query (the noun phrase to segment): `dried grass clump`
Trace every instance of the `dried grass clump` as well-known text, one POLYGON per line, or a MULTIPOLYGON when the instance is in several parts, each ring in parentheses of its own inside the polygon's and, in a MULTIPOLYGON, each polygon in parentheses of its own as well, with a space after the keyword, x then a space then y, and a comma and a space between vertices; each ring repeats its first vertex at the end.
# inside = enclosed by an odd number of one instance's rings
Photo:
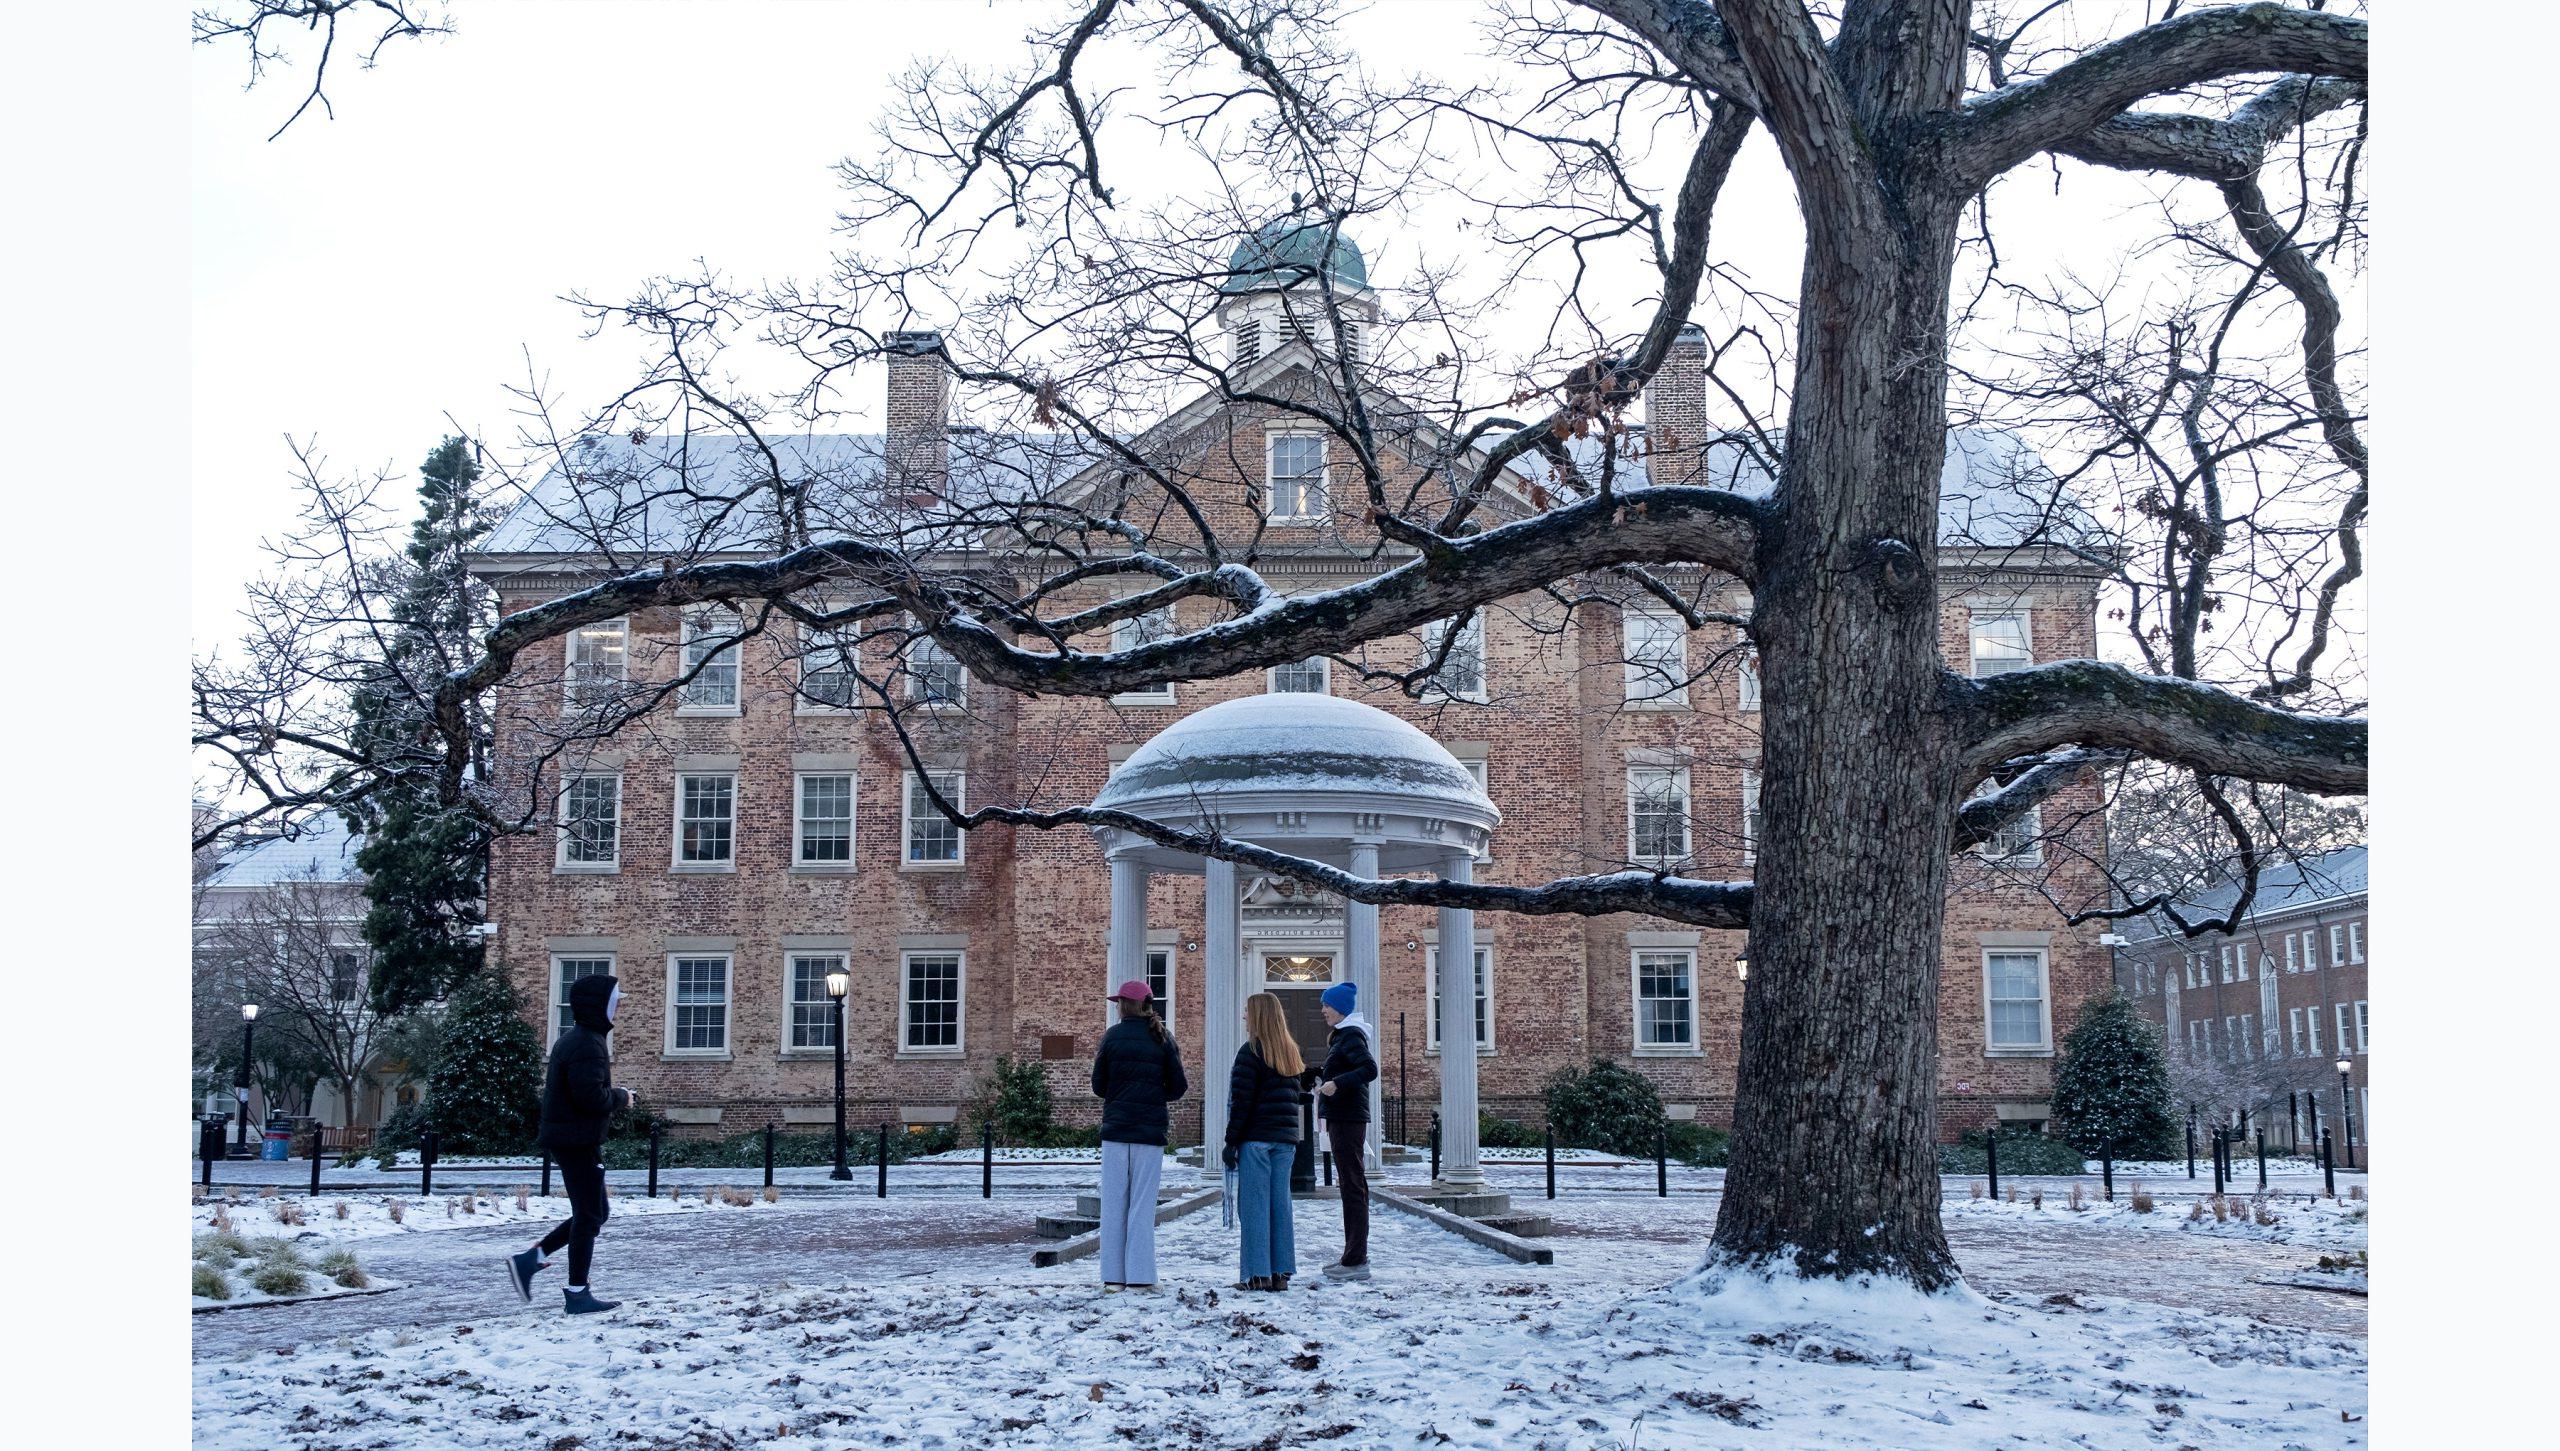
POLYGON ((2146 1214, 2154 1212, 2156 1206, 2152 1196, 2137 1183, 2132 1188, 2130 1196, 2131 1206, 2134 1212, 2146 1214))
POLYGON ((231 1298, 232 1292, 226 1276, 221 1269, 209 1263, 197 1262, 191 1268, 191 1292, 194 1297, 218 1301, 226 1301, 231 1298))
POLYGON ((2086 1211, 2087 1203, 2082 1185, 2075 1181, 2071 1186, 2068 1198, 2068 1208, 2075 1213, 2086 1211))
POLYGON ((2006 1203, 2015 1204, 2019 1202, 2019 1192, 2014 1183, 2009 1189, 2006 1196, 2006 1203))
POLYGON ((339 1248, 324 1255, 317 1262, 317 1268, 335 1283, 345 1288, 366 1288, 370 1282, 352 1249, 339 1248))
POLYGON ((334 1205, 334 1218, 341 1220, 350 1219, 350 1205, 344 1200, 337 1200, 334 1205))
POLYGON ((262 1293, 273 1296, 292 1296, 308 1293, 311 1287, 310 1276, 299 1264, 280 1260, 271 1260, 263 1263, 249 1276, 250 1284, 262 1293))
POLYGON ((1980 1201, 1984 1196, 1984 1187, 1981 1181, 1972 1181, 1969 1186, 1969 1198, 1974 1201, 1980 1201))
POLYGON ((769 1185, 762 1189, 761 1196, 764 1203, 769 1204, 777 1203, 779 1196, 777 1187, 769 1185))
POLYGON ((2350 1186, 2349 1197, 2354 1200, 2361 1201, 2367 1197, 2365 1187, 2361 1185, 2350 1186))
POLYGON ((391 1222, 395 1224, 405 1223, 405 1207, 402 1201, 396 1198, 387 1201, 388 1212, 391 1222))
POLYGON ((2227 1223, 2231 1213, 2231 1208, 2224 1195, 2216 1194, 2211 1197, 2211 1211, 2216 1223, 2227 1223))
POLYGON ((2037 1187, 2030 1193, 2030 1207, 2040 1211, 2042 1204, 2042 1193, 2041 1188, 2037 1187))
POLYGON ((2277 1223, 2278 1219, 2270 1203, 2264 1195, 2253 1197, 2249 1207, 2250 1219, 2259 1227, 2271 1227, 2277 1223))
POLYGON ((225 1207, 217 1206, 209 1219, 209 1226, 216 1235, 230 1235, 233 1231, 233 1223, 225 1207))
POLYGON ((720 1192, 721 1203, 729 1207, 748 1207, 757 1202, 755 1194, 748 1191, 723 1188, 720 1192))
POLYGON ((279 1196, 281 1192, 279 1188, 271 1186, 261 1189, 259 1197, 265 1200, 271 1200, 279 1196))
POLYGON ((2206 1209, 2202 1200, 2191 1201, 2190 1210, 2187 1217, 2190 1222, 2199 1222, 2205 1217, 2206 1209))
POLYGON ((193 1259, 225 1266, 235 1260, 248 1257, 252 1252, 246 1240, 226 1230, 198 1236, 194 1242, 193 1259))
POLYGON ((528 1212, 531 1193, 530 1187, 519 1185, 515 1191, 514 1198, 514 1204, 517 1212, 528 1212))
POLYGON ((303 1207, 299 1201, 279 1198, 268 1202, 268 1210, 272 1217, 285 1226, 297 1227, 305 1224, 305 1215, 303 1207))

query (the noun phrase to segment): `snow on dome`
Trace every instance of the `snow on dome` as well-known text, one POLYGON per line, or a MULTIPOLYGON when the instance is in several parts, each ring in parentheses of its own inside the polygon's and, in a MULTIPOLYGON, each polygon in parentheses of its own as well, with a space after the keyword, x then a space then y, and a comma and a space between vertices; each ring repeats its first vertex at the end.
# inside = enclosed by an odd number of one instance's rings
POLYGON ((1462 763, 1413 724, 1360 702, 1312 693, 1273 693, 1228 700, 1187 717, 1152 738, 1115 771, 1093 804, 1159 818, 1167 813, 1148 808, 1174 805, 1186 817, 1194 804, 1224 807, 1248 798, 1293 794, 1366 797, 1382 808, 1466 821, 1490 829, 1500 814, 1462 763))

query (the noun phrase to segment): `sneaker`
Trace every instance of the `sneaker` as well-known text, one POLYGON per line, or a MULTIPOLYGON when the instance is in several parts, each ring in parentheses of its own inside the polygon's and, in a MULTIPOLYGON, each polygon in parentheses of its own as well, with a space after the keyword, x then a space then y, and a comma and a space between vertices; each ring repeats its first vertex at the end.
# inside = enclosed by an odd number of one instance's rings
POLYGON ((531 1299, 530 1290, 533 1276, 545 1267, 545 1261, 539 1249, 530 1248, 508 1258, 508 1268, 510 1281, 522 1300, 529 1304, 531 1299))
POLYGON ((1127 1288, 1125 1284, 1114 1282, 1105 1282, 1102 1288, 1105 1294, 1118 1293, 1127 1288))
POLYGON ((1238 1282, 1234 1287, 1238 1291, 1262 1291, 1271 1288, 1269 1276, 1255 1276, 1238 1282))
POLYGON ((616 1309, 620 1302, 605 1301, 598 1298, 589 1290, 564 1290, 565 1312, 572 1315, 599 1313, 616 1309))
POLYGON ((1338 1262, 1325 1266, 1323 1273, 1327 1278, 1366 1281, 1373 1277, 1370 1268, 1366 1262, 1356 1265, 1338 1262))

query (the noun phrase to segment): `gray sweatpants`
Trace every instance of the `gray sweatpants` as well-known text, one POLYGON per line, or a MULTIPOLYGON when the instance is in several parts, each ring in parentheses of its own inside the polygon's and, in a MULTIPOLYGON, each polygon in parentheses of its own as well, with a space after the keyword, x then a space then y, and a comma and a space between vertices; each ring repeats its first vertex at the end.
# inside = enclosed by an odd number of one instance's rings
POLYGON ((1155 1216, 1164 1155, 1162 1146, 1105 1142, 1102 1146, 1100 1274, 1105 1284, 1154 1284, 1157 1279, 1155 1255, 1155 1216))

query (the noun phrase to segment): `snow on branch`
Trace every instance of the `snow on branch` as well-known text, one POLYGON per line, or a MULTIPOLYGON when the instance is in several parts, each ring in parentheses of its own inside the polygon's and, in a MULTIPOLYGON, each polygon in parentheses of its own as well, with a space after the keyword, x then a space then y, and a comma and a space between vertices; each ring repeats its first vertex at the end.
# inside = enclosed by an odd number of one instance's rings
POLYGON ((2197 681, 2145 674, 2094 660, 2069 660, 2017 670, 1981 681, 1948 678, 1973 720, 1968 759, 1981 764, 2073 745, 2136 751, 2151 758, 2219 775, 2283 785, 2319 794, 2361 794, 2367 790, 2367 726, 2361 717, 2328 718, 2294 714, 2197 681))

